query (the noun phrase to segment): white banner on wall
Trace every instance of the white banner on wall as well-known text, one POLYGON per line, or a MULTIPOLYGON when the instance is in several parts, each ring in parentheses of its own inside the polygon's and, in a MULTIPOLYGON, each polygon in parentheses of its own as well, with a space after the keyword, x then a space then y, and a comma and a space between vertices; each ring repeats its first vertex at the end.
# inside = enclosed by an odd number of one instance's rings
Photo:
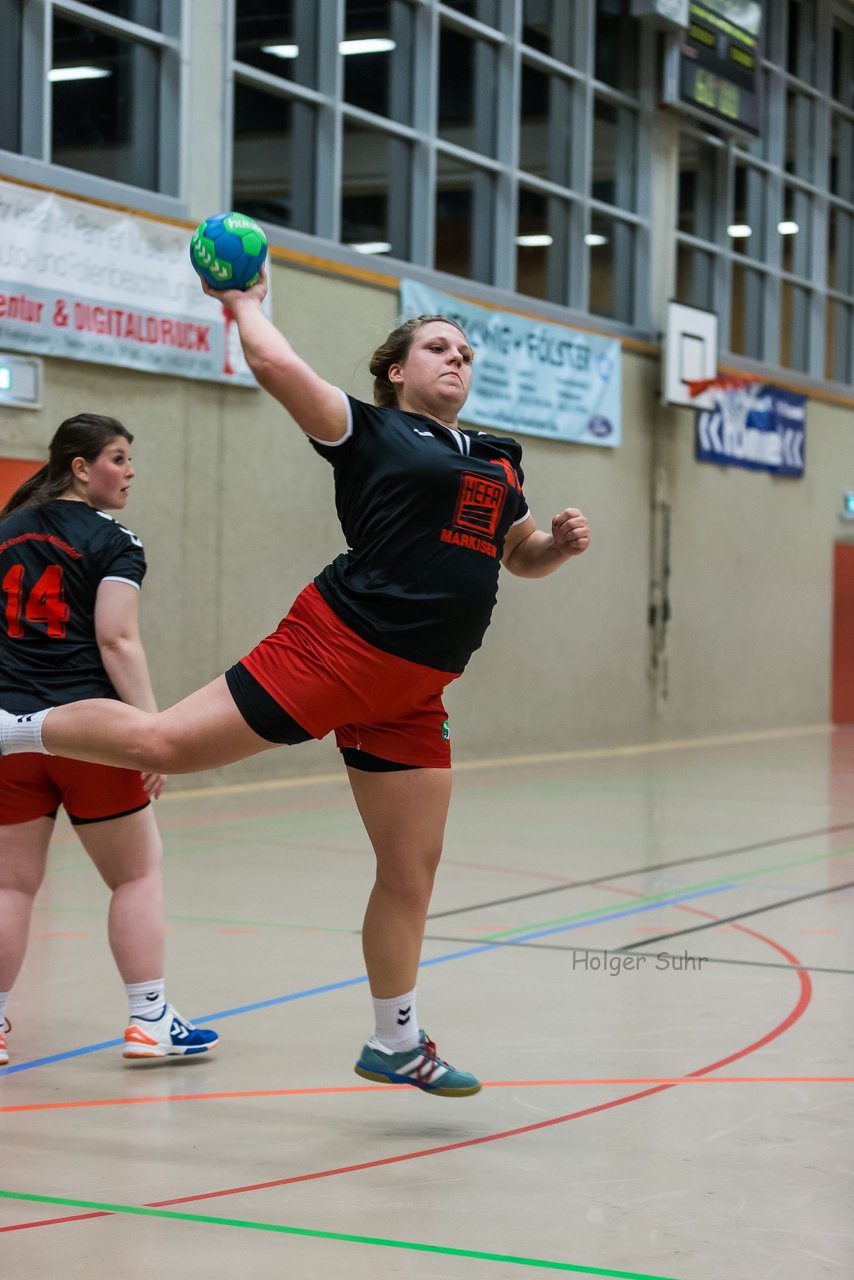
POLYGON ((246 364, 230 312, 204 295, 189 260, 189 233, 186 229, 0 181, 0 346, 13 350, 252 387, 257 385, 246 364))
POLYGON ((621 348, 620 341, 503 312, 497 312, 439 292, 414 281, 401 280, 401 308, 405 317, 423 314, 442 314, 462 325, 475 352, 472 385, 461 419, 479 426, 585 444, 615 447, 621 443, 621 348))

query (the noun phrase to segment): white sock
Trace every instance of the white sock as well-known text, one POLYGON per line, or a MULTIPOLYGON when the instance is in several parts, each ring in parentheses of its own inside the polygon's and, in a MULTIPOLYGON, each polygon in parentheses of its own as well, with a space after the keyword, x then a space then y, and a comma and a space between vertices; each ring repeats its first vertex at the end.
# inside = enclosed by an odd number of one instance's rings
POLYGON ((43 745, 41 736, 42 724, 46 716, 52 708, 47 708, 31 714, 15 715, 3 712, 0 716, 0 755, 23 753, 33 753, 50 754, 43 745))
POLYGON ((149 1020, 157 1020, 161 1017, 166 1006, 165 991, 165 980, 162 978, 148 982, 124 985, 129 999, 130 1018, 143 1018, 149 1020))
POLYGON ((416 993, 414 989, 406 994, 389 999, 373 999, 375 1022, 375 1038, 385 1047, 394 1052, 398 1052, 417 1047, 419 1040, 419 1027, 416 1011, 416 993))
POLYGON ((10 992, 0 992, 0 1034, 4 1032, 5 1022, 6 1008, 10 992))

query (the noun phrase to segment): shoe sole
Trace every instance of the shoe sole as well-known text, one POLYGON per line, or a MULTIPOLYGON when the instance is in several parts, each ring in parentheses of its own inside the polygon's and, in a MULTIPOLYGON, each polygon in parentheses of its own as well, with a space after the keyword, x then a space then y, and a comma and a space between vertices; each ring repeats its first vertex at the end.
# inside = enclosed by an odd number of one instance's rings
POLYGON ((472 1096, 480 1092, 482 1087, 480 1083, 456 1089, 442 1086, 432 1087, 410 1077, 398 1075, 394 1073, 381 1073, 372 1071, 357 1064, 354 1068, 355 1073, 361 1077, 373 1081, 386 1084, 401 1084, 415 1087, 424 1092, 442 1097, 461 1097, 472 1096))
POLYGON ((218 1039, 203 1046, 192 1046, 185 1048, 177 1047, 129 1045, 124 1049, 122 1056, 126 1059, 152 1059, 173 1056, 193 1056, 205 1053, 216 1047, 219 1043, 218 1039))

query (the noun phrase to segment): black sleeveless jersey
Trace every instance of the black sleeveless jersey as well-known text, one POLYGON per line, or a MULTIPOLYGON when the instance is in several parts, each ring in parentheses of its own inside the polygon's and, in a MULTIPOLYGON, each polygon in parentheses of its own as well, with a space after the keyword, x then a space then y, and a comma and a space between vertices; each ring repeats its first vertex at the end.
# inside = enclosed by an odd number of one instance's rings
POLYGON ((85 698, 118 696, 102 664, 95 636, 94 618, 95 598, 100 581, 115 579, 139 587, 147 569, 140 539, 109 516, 79 501, 58 499, 40 506, 17 510, 0 522, 0 708, 19 714, 85 698))
POLYGON ((383 651, 444 671, 461 673, 473 651, 480 647, 496 601, 500 563, 507 531, 529 514, 522 490, 521 447, 516 441, 475 431, 454 431, 422 415, 371 406, 347 396, 352 428, 346 439, 333 445, 311 439, 314 447, 334 468, 336 509, 349 547, 319 574, 314 583, 329 605, 358 635, 383 651))

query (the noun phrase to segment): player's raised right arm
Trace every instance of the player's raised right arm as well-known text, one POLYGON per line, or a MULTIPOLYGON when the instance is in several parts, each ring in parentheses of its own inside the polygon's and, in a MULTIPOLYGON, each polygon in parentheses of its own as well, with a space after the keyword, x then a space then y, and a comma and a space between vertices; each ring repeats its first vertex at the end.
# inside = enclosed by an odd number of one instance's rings
POLYGON ((330 442, 339 441, 347 429, 347 406, 341 391, 319 376, 293 349, 285 337, 264 315, 261 305, 267 291, 266 274, 263 270, 258 283, 247 290, 213 290, 202 281, 204 291, 221 302, 233 312, 246 359, 259 384, 284 406, 303 431, 314 438, 330 442))

